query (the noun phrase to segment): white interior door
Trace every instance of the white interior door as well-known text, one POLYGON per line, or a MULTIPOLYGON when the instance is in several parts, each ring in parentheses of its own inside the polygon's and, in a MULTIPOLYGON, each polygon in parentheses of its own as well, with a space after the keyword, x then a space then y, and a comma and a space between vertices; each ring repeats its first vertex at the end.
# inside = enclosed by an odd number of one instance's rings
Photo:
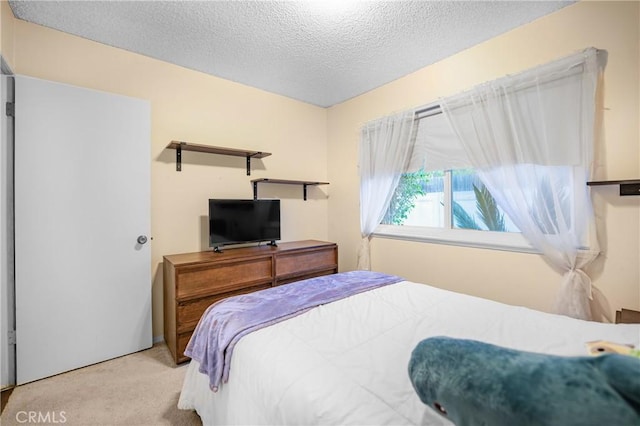
POLYGON ((150 227, 150 105, 145 101, 17 75, 15 82, 15 245, 16 317, 16 363, 17 383, 21 384, 144 349, 152 346, 151 309, 150 243, 138 244, 138 236, 149 236, 150 227))

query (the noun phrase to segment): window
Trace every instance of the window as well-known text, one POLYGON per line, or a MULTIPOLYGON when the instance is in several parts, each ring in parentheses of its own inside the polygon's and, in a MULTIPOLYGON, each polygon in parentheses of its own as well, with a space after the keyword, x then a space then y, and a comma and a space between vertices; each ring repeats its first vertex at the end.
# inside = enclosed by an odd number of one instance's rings
POLYGON ((388 126, 363 133, 362 168, 361 194, 375 196, 361 197, 361 218, 376 219, 363 221, 362 232, 364 236, 376 235, 514 250, 542 252, 560 267, 573 271, 578 252, 592 258, 598 253, 594 214, 586 184, 593 165, 595 93, 597 78, 604 63, 597 50, 590 48, 582 52, 522 73, 489 82, 448 98, 407 116, 397 114, 373 123, 388 126))
POLYGON ((494 198, 478 178, 472 169, 427 172, 423 171, 404 173, 383 221, 374 234, 380 236, 461 245, 529 252, 536 251, 526 241, 508 216, 496 203, 494 198))
POLYGON ((457 229, 465 229, 502 232, 520 232, 496 202, 494 198, 477 176, 472 169, 459 169, 457 170, 427 172, 423 170, 403 175, 383 221, 384 224, 404 226, 420 226, 457 229))
POLYGON ((402 176, 381 225, 376 230, 375 235, 379 236, 442 243, 530 252, 535 251, 520 233, 509 217, 497 204, 493 197, 466 161, 463 152, 444 117, 437 108, 432 107, 429 114, 417 118, 414 148, 408 169, 402 176), (460 159, 452 163, 451 157, 458 150, 460 159), (460 168, 444 169, 449 164, 460 168), (440 153, 446 152, 446 157, 440 153))

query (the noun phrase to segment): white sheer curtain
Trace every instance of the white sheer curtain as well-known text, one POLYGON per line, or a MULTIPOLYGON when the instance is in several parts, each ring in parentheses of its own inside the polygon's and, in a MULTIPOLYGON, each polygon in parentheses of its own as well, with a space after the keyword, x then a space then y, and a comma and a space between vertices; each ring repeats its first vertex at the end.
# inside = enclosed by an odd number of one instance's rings
POLYGON ((360 221, 362 241, 358 253, 357 269, 370 270, 370 253, 369 244, 370 236, 383 219, 401 176, 406 170, 412 147, 415 112, 411 110, 377 120, 364 126, 361 132, 359 155, 360 189, 360 221))
POLYGON ((441 101, 442 108, 478 175, 497 202, 532 245, 541 251, 550 264, 564 274, 556 300, 556 312, 581 319, 593 319, 592 308, 594 298, 600 305, 598 315, 603 314, 610 320, 606 298, 594 287, 584 269, 600 252, 595 232, 595 219, 586 183, 591 174, 595 112, 595 92, 601 66, 598 62, 598 50, 590 48, 580 53, 515 76, 510 76, 482 85, 462 94, 441 101))

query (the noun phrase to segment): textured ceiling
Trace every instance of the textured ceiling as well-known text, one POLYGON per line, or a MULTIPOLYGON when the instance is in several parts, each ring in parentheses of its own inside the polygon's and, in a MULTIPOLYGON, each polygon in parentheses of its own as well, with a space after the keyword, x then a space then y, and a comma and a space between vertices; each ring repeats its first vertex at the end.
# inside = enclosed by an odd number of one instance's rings
POLYGON ((257 1, 32 1, 8 1, 17 18, 258 88, 323 107, 334 105, 387 83, 465 49, 573 3, 569 1, 257 1))

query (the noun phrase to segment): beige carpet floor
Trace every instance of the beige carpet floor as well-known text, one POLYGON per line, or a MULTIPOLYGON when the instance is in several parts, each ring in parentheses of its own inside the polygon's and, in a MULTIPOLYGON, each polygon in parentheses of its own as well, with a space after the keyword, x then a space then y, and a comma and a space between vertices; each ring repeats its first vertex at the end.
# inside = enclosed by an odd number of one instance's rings
POLYGON ((20 425, 38 423, 88 426, 93 425, 202 425, 196 412, 178 410, 177 404, 187 364, 175 366, 166 345, 162 343, 144 351, 111 360, 20 386, 15 388, 0 418, 0 425, 20 425))

